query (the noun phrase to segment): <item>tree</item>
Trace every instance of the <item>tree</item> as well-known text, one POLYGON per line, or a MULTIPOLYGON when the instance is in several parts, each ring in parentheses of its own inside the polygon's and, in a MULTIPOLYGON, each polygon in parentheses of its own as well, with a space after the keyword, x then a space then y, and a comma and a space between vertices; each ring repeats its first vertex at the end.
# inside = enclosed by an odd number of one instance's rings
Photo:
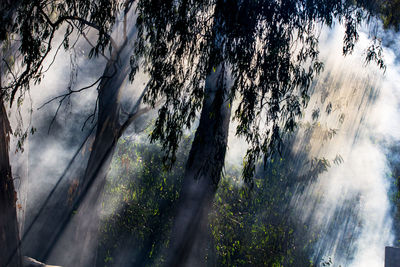
MULTIPOLYGON (((103 75, 91 85, 78 90, 74 90, 70 88, 68 92, 54 99, 60 100, 60 105, 71 95, 98 85, 98 112, 97 129, 94 144, 84 176, 81 180, 78 193, 70 207, 65 207, 58 220, 57 229, 53 229, 47 238, 49 242, 40 242, 34 254, 43 260, 47 257, 65 226, 69 221, 74 210, 76 210, 85 198, 90 186, 96 181, 96 189, 92 189, 90 198, 92 202, 81 208, 83 213, 89 217, 93 217, 88 225, 79 224, 77 236, 87 235, 86 244, 97 227, 96 218, 91 205, 95 205, 100 194, 105 180, 105 172, 108 168, 117 141, 129 124, 148 109, 139 109, 141 98, 120 124, 121 109, 119 99, 123 83, 129 72, 129 56, 130 48, 129 43, 136 30, 132 26, 127 33, 126 17, 134 1, 129 0, 125 1, 64 1, 49 3, 45 1, 19 1, 19 7, 14 9, 16 13, 15 19, 11 19, 7 16, 1 16, 12 25, 6 30, 2 29, 1 33, 20 36, 20 41, 15 42, 22 56, 22 71, 18 75, 13 73, 11 69, 8 70, 11 77, 8 84, 1 87, 1 94, 11 106, 15 102, 15 97, 18 96, 17 106, 21 105, 25 92, 30 89, 31 82, 40 82, 45 72, 43 63, 50 53, 55 35, 60 31, 64 31, 64 38, 57 50, 63 45, 65 49, 73 49, 75 43, 69 43, 74 32, 80 37, 87 38, 88 29, 93 29, 97 31, 98 37, 88 57, 103 55, 108 49, 111 54, 103 75), (110 33, 115 23, 115 19, 121 9, 123 10, 125 21, 123 26, 124 38, 120 46, 111 37, 110 33)), ((84 255, 88 254, 85 247, 85 242, 77 242, 83 246, 81 250, 82 255, 75 257, 80 261, 86 260, 84 255)), ((21 133, 21 139, 26 138, 26 131, 21 133)))
POLYGON ((3 102, 1 102, 0 111, 0 215, 0 266, 5 267, 9 265, 18 267, 21 266, 21 259, 20 250, 18 249, 19 243, 19 238, 18 225, 16 211, 16 192, 14 188, 14 182, 11 171, 11 167, 9 161, 9 140, 11 132, 11 129, 3 102))
MULTIPOLYGON (((12 131, 4 104, 4 97, 0 94, 0 216, 0 267, 13 266, 17 267, 22 266, 21 253, 19 249, 19 244, 20 240, 17 221, 16 206, 17 195, 14 186, 14 180, 12 174, 9 158, 9 142, 12 131)), ((0 3, 0 46, 3 48, 0 52, 1 56, 8 57, 10 53, 9 41, 6 33, 11 28, 16 8, 18 7, 19 1, 12 2, 9 1, 0 3)), ((4 63, 0 62, 0 85, 1 87, 4 73, 4 63)))
POLYGON ((132 78, 140 66, 152 76, 145 102, 153 105, 161 97, 167 99, 159 112, 151 139, 162 143, 166 152, 165 162, 168 167, 175 159, 175 154, 184 129, 191 127, 196 118, 197 111, 201 110, 199 123, 187 163, 180 200, 180 206, 177 211, 167 266, 181 266, 187 264, 194 247, 200 242, 205 216, 213 200, 223 168, 233 100, 238 102, 233 117, 238 123, 236 134, 245 138, 250 145, 245 158, 243 174, 245 181, 251 185, 256 163, 262 157, 267 158, 281 149, 282 137, 296 128, 296 121, 308 100, 308 89, 315 74, 321 70, 322 64, 318 59, 318 26, 323 25, 331 26, 335 19, 344 23, 346 28, 343 53, 351 53, 358 38, 357 27, 368 14, 362 10, 359 1, 236 1, 232 0, 204 1, 138 1, 138 22, 139 35, 132 61, 132 78), (140 60, 145 57, 144 65, 140 60))
MULTIPOLYGON (((202 110, 199 125, 188 161, 181 203, 174 233, 183 225, 186 235, 176 235, 171 245, 175 251, 183 251, 181 259, 171 257, 170 262, 184 262, 189 255, 193 243, 190 238, 201 226, 218 184, 223 166, 233 99, 240 102, 233 115, 239 122, 237 133, 245 137, 251 145, 246 158, 244 176, 249 185, 257 161, 263 154, 267 155, 279 149, 283 133, 294 129, 301 107, 307 103, 307 89, 313 76, 322 66, 318 60, 317 35, 315 28, 318 23, 331 25, 334 17, 343 20, 347 29, 345 39, 344 53, 351 52, 357 37, 357 26, 363 17, 363 12, 354 6, 354 1, 232 1, 153 0, 149 1, 138 1, 138 40, 131 63, 132 67, 131 80, 140 65, 149 73, 151 78, 145 100, 154 107, 162 97, 167 100, 161 109, 152 136, 153 141, 160 140, 167 152, 166 161, 167 165, 173 162, 184 128, 191 127, 198 111, 202 110), (190 218, 179 223, 185 217, 190 218)), ((98 37, 90 54, 96 56, 110 49, 112 56, 102 76, 94 85, 99 84, 98 124, 95 143, 85 175, 80 184, 80 191, 50 244, 54 244, 74 210, 80 205, 91 187, 94 195, 86 198, 94 202, 82 207, 82 212, 91 208, 100 194, 106 170, 117 140, 130 121, 140 112, 134 110, 124 124, 119 123, 120 107, 117 96, 127 71, 125 62, 121 68, 116 63, 118 57, 126 59, 129 47, 116 45, 110 35, 120 8, 129 8, 134 1, 84 1, 80 0, 54 2, 21 0, 15 22, 10 29, 21 37, 19 48, 23 58, 22 72, 15 76, 9 75, 11 83, 2 87, 1 95, 8 103, 21 102, 32 81, 40 82, 44 72, 43 63, 52 49, 52 41, 57 31, 65 29, 65 37, 62 43, 67 50, 71 45, 69 39, 73 31, 82 36, 88 27, 98 30, 98 37)), ((88 229, 84 244, 89 241, 94 226, 87 227, 83 224, 80 229, 88 229)), ((51 246, 42 250, 48 255, 51 246)))

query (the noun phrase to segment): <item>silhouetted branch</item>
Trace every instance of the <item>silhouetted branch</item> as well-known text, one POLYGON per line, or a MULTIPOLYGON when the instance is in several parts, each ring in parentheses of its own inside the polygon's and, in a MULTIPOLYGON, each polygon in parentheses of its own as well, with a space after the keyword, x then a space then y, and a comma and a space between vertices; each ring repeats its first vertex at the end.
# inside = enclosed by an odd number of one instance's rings
MULTIPOLYGON (((51 99, 47 101, 38 108, 38 110, 42 109, 43 107, 56 100, 59 99, 59 104, 55 113, 53 117, 49 126, 48 132, 50 132, 50 130, 54 122, 63 103, 65 99, 71 96, 72 94, 81 92, 83 91, 91 88, 101 81, 103 79, 107 78, 107 79, 112 77, 115 73, 111 76, 102 76, 98 78, 95 82, 87 86, 81 88, 77 90, 69 90, 68 92, 58 96, 54 97, 51 99)), ((96 102, 97 104, 97 99, 96 102)))
POLYGON ((94 121, 97 110, 98 103, 99 99, 99 96, 97 96, 94 110, 92 114, 88 116, 88 117, 85 121, 81 129, 82 132, 84 128, 85 128, 86 124, 90 119, 91 118, 92 118, 91 123, 95 122, 94 121))
POLYGON ((101 79, 106 78, 110 78, 113 76, 102 76, 99 78, 93 83, 89 85, 84 87, 77 90, 70 90, 66 93, 55 97, 47 101, 38 108, 38 110, 42 109, 43 107, 57 99, 61 98, 63 99, 59 101, 62 101, 67 97, 73 94, 74 93, 78 93, 83 91, 89 89, 101 81, 101 79))
MULTIPOLYGON (((93 49, 95 47, 90 41, 87 37, 85 33, 83 32, 82 31, 82 35, 84 38, 89 44, 93 49)), ((106 56, 103 52, 100 52, 101 55, 108 61, 110 61, 110 58, 106 56)))
POLYGON ((7 61, 3 58, 4 63, 5 61, 6 66, 13 77, 15 81, 17 80, 13 72, 12 71, 12 70, 7 61))
POLYGON ((48 66, 45 71, 41 72, 43 73, 46 73, 50 68, 53 64, 54 63, 60 49, 63 44, 64 41, 65 41, 65 37, 63 41, 63 42, 61 42, 57 48, 55 55, 54 55, 52 60, 48 66))

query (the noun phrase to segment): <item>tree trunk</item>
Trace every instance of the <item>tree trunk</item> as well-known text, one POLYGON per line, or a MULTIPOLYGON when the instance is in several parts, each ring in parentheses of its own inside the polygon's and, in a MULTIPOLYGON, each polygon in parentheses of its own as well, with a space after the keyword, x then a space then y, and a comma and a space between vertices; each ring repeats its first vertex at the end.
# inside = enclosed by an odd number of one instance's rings
POLYGON ((19 238, 16 208, 16 203, 17 195, 14 186, 9 159, 9 136, 11 133, 11 129, 2 99, 0 99, 0 266, 3 267, 7 266, 20 267, 22 263, 19 247, 19 238))
MULTIPOLYGON (((79 186, 79 191, 77 200, 79 207, 77 215, 77 226, 75 234, 76 238, 76 255, 74 255, 74 261, 73 266, 95 266, 99 225, 100 220, 101 196, 106 180, 106 176, 118 141, 122 133, 120 119, 120 96, 125 82, 130 71, 130 66, 129 61, 131 50, 129 45, 124 44, 108 63, 102 76, 111 77, 103 79, 99 87, 99 109, 97 127, 95 138, 85 172, 79 186), (115 62, 121 60, 116 64, 115 62)), ((134 35, 135 29, 132 29, 128 40, 134 35)))
MULTIPOLYGON (((13 184, 16 188, 18 194, 17 209, 17 219, 19 226, 19 232, 21 236, 24 232, 25 222, 26 216, 26 212, 28 200, 29 180, 29 135, 24 142, 24 148, 23 152, 19 153, 11 153, 9 158, 10 162, 15 183, 13 184)), ((16 146, 15 142, 18 140, 11 140, 11 149, 16 146)), ((20 249, 23 250, 23 248, 20 249)))
MULTIPOLYGON (((72 196, 67 196, 68 187, 56 194, 64 196, 57 203, 65 205, 63 211, 56 213, 52 212, 54 204, 48 205, 43 216, 44 222, 37 223, 38 227, 29 236, 26 242, 34 242, 43 231, 48 242, 40 242, 30 255, 45 263, 50 260, 66 266, 93 266, 95 248, 93 244, 97 235, 98 223, 98 199, 102 192, 106 179, 106 174, 118 139, 119 119, 119 97, 122 86, 130 70, 129 62, 123 61, 121 67, 111 59, 102 75, 111 78, 104 78, 99 87, 99 107, 97 128, 90 154, 84 173, 79 182, 77 192, 72 196), (49 233, 43 225, 54 225, 53 229, 49 233), (59 215, 55 218, 49 218, 52 213, 59 215), (70 251, 66 254, 65 246, 69 247, 70 251), (55 226, 53 221, 58 222, 55 226), (72 199, 67 201, 68 197, 72 199)), ((113 58, 121 58, 121 54, 117 52, 113 58)))
POLYGON ((166 266, 206 266, 205 257, 204 240, 207 235, 204 231, 208 228, 207 218, 213 202, 224 164, 228 135, 231 111, 231 102, 228 97, 230 86, 230 80, 228 67, 222 64, 206 78, 206 96, 203 102, 203 107, 200 119, 200 123, 197 129, 187 163, 185 173, 182 189, 173 228, 171 235, 171 246, 168 255, 166 266))
POLYGON ((112 159, 119 136, 121 126, 119 122, 120 108, 119 96, 124 82, 129 72, 129 62, 123 62, 122 68, 117 70, 114 78, 105 81, 104 85, 101 85, 99 92, 99 107, 98 124, 95 138, 83 180, 80 186, 81 190, 80 194, 86 194, 85 199, 81 204, 78 211, 78 216, 83 217, 78 219, 77 239, 81 242, 82 246, 79 265, 74 266, 94 266, 96 256, 95 252, 97 248, 97 240, 100 216, 99 218, 100 208, 99 202, 106 180, 106 175, 112 159))
MULTIPOLYGON (((9 158, 9 153, 10 135, 12 132, 3 100, 3 96, 0 96, 0 267, 5 267, 9 266, 14 267, 22 267, 22 259, 20 249, 20 238, 18 229, 19 229, 17 217, 16 206, 17 194, 15 190, 9 158)), ((0 49, 2 48, 3 42, 6 39, 5 36, 13 22, 16 11, 22 0, 10 1, 12 0, 8 0, 0 3, 2 25, 0 27, 0 49)), ((3 73, 1 67, 0 68, 0 87, 2 84, 1 80, 3 73)), ((0 55, 3 59, 3 50, 0 55)))

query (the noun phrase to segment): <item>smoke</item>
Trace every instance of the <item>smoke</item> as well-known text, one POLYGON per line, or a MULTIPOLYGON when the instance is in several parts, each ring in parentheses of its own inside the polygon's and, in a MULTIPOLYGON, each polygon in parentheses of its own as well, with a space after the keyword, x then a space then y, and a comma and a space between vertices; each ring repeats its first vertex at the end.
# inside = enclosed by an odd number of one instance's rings
MULTIPOLYGON (((105 59, 99 58, 90 61, 86 59, 89 46, 80 40, 76 46, 75 50, 67 51, 60 49, 52 66, 46 74, 41 84, 31 87, 30 96, 26 95, 22 109, 23 129, 33 127, 37 130, 32 136, 30 133, 24 144, 24 152, 12 153, 12 165, 14 174, 20 178, 20 184, 18 192, 19 202, 17 206, 20 214, 19 219, 21 232, 23 253, 41 261, 52 235, 66 204, 68 191, 74 179, 78 177, 87 160, 87 154, 80 153, 76 162, 65 177, 58 184, 59 180, 74 154, 94 126, 90 121, 82 131, 82 127, 87 117, 94 111, 97 94, 95 87, 67 97, 59 108, 61 97, 44 106, 42 105, 51 99, 72 90, 76 90, 94 82, 101 74, 102 70, 97 67, 98 65, 105 66, 105 59), (49 199, 46 199, 53 190, 55 190, 49 199)), ((13 129, 17 128, 19 123, 13 110, 11 118, 13 129)), ((55 55, 55 48, 44 65, 48 67, 55 55)), ((12 151, 16 151, 17 137, 12 140, 12 151)), ((55 41, 55 47, 61 42, 63 37, 61 33, 55 41)), ((57 260, 52 262, 57 264, 57 260)))
MULTIPOLYGON (((341 26, 322 30, 320 39, 321 57, 325 65, 325 71, 316 78, 311 90, 311 98, 300 122, 300 128, 293 143, 287 143, 290 154, 300 155, 293 164, 298 166, 298 177, 307 174, 310 164, 314 160, 320 160, 327 163, 327 171, 321 174, 315 181, 311 179, 305 188, 300 184, 291 204, 295 215, 310 231, 310 240, 317 239, 312 257, 313 262, 320 263, 331 258, 335 266, 383 266, 385 246, 393 245, 399 230, 394 228, 394 224, 398 224, 393 217, 397 209, 391 199, 395 189, 396 164, 400 163, 398 144, 400 137, 400 120, 399 116, 400 92, 400 69, 398 57, 400 49, 398 45, 399 34, 391 31, 383 31, 380 25, 376 23, 374 31, 381 37, 384 48, 385 71, 380 69, 372 63, 366 64, 366 51, 372 41, 369 35, 370 31, 364 28, 360 35, 360 39, 353 54, 345 57, 341 56, 344 30, 341 26), (304 153, 308 155, 308 159, 300 158, 304 153)), ((226 160, 227 169, 231 165, 242 165, 242 161, 247 145, 245 141, 235 136, 235 124, 231 123, 226 160)))
POLYGON ((398 113, 399 101, 399 91, 397 87, 400 75, 394 54, 388 47, 384 56, 387 69, 385 74, 372 65, 359 66, 364 62, 366 49, 370 42, 366 33, 361 33, 359 45, 353 55, 343 58, 337 56, 341 51, 343 28, 337 27, 330 31, 323 31, 321 44, 322 56, 325 60, 325 70, 316 82, 310 102, 302 122, 302 129, 297 136, 293 151, 309 150, 309 158, 328 159, 331 167, 303 191, 299 190, 292 203, 300 219, 319 234, 313 257, 317 261, 331 257, 335 266, 382 266, 384 261, 384 247, 393 244, 395 236, 393 230, 392 205, 389 196, 393 181, 389 174, 391 172, 388 160, 387 148, 388 144, 398 141, 400 137, 398 113), (306 133, 311 134, 311 141, 305 145, 306 133), (315 117, 319 117, 317 123, 315 117))
MULTIPOLYGON (((29 93, 25 95, 24 103, 21 108, 21 116, 15 108, 9 112, 13 129, 20 127, 29 131, 33 126, 36 130, 35 134, 29 135, 24 144, 24 152, 13 153, 11 159, 14 175, 16 179, 18 197, 17 208, 18 206, 20 228, 23 239, 22 245, 24 254, 42 260, 50 245, 51 238, 62 220, 66 215, 65 208, 75 192, 77 182, 83 174, 90 152, 90 148, 93 137, 86 138, 95 127, 96 117, 95 111, 97 95, 96 86, 72 94, 70 90, 78 90, 94 83, 102 74, 107 63, 107 59, 102 56, 89 60, 88 53, 92 46, 82 38, 76 40, 77 36, 72 35, 70 43, 76 42, 75 48, 68 51, 61 49, 56 49, 64 37, 61 30, 56 37, 53 44, 54 48, 44 64, 45 68, 51 66, 40 84, 32 87, 29 93), (70 167, 71 160, 78 150, 77 156, 70 167), (68 165, 70 170, 64 173, 68 165), (78 148, 84 143, 82 150, 78 148)), ((60 246, 68 249, 71 253, 62 253, 64 258, 74 254, 74 245, 64 240, 60 246)), ((19 137, 12 138, 11 151, 16 151, 19 137)), ((53 263, 62 264, 57 255, 50 259, 53 263)), ((129 94, 131 98, 135 97, 139 92, 129 94)), ((86 34, 89 39, 94 32, 90 32, 86 34)), ((123 86, 129 90, 129 83, 123 86)))
MULTIPOLYGON (((362 66, 365 58, 364 51, 369 43, 368 36, 363 33, 358 47, 353 55, 345 58, 340 57, 343 29, 337 27, 330 31, 323 31, 321 44, 322 56, 326 61, 325 71, 315 83, 311 99, 302 121, 302 126, 292 150, 296 152, 307 150, 310 158, 327 158, 331 163, 331 167, 303 191, 299 191, 292 203, 300 219, 321 234, 313 255, 316 260, 331 256, 336 265, 353 266, 382 266, 385 246, 393 244, 395 236, 393 230, 392 208, 389 196, 391 185, 389 158, 399 158, 388 150, 400 140, 400 120, 399 115, 400 91, 396 88, 400 82, 400 68, 396 57, 400 49, 395 46, 399 37, 392 33, 385 35, 384 44, 392 47, 385 50, 386 74, 372 66, 362 66), (304 143, 305 136, 311 132, 311 143, 304 143), (318 114, 318 123, 313 118, 313 114, 318 114)), ((70 96, 62 106, 49 132, 49 127, 58 108, 58 99, 38 110, 47 101, 66 92, 66 88, 78 89, 94 82, 103 72, 107 60, 101 57, 93 60, 87 60, 88 44, 80 40, 74 52, 59 51, 56 60, 40 85, 34 86, 22 109, 25 125, 29 124, 31 106, 34 111, 31 124, 38 131, 25 142, 25 152, 12 155, 13 172, 18 176, 19 201, 21 205, 19 218, 21 225, 29 226, 43 205, 48 205, 46 215, 36 222, 23 246, 25 254, 40 259, 40 243, 47 242, 44 237, 51 235, 55 222, 49 222, 49 218, 63 211, 57 211, 57 204, 66 200, 65 194, 54 194, 50 204, 44 202, 93 126, 90 122, 82 131, 82 126, 95 109, 97 93, 94 88, 70 96)), ((234 137, 235 126, 231 123, 226 163, 240 166, 247 146, 244 140, 234 137)), ((90 138, 57 192, 73 190, 74 181, 83 171, 89 152, 90 138)), ((51 256, 51 263, 60 264, 74 253, 74 244, 65 235, 58 245, 58 251, 51 256)), ((143 86, 148 77, 140 73, 132 86, 128 86, 121 97, 126 100, 123 106, 128 112, 138 95, 137 87, 143 86)), ((18 119, 12 116, 13 129, 17 127, 18 119)), ((17 139, 13 139, 12 151, 16 149, 17 139)), ((111 210, 102 216, 107 216, 115 211, 111 210)), ((59 35, 56 42, 60 42, 63 37, 59 35)), ((53 54, 46 64, 50 64, 53 54)))

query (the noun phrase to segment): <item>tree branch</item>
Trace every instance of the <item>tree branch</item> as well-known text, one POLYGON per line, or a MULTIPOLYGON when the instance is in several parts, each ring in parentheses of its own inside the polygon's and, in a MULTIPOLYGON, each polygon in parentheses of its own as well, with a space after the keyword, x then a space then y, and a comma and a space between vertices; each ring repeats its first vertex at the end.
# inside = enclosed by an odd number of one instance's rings
POLYGON ((110 40, 112 46, 116 49, 119 48, 114 40, 109 34, 105 32, 96 24, 86 20, 80 17, 74 16, 61 16, 56 20, 58 21, 52 22, 51 20, 45 12, 40 8, 39 9, 40 13, 41 13, 50 26, 54 29, 61 25, 64 21, 70 20, 74 21, 78 21, 97 30, 101 33, 103 33, 106 38, 110 40))
POLYGON ((95 106, 93 113, 89 115, 87 119, 85 121, 81 129, 81 131, 83 131, 88 121, 92 118, 91 123, 93 123, 96 115, 98 105, 99 97, 100 96, 97 96, 95 106))
POLYGON ((149 86, 149 81, 141 94, 138 99, 135 105, 132 109, 132 111, 128 116, 128 117, 125 121, 121 126, 118 133, 118 137, 120 137, 123 133, 133 121, 137 119, 137 118, 151 110, 151 107, 147 107, 140 109, 139 108, 142 102, 144 96, 148 90, 149 86))
POLYGON ((13 77, 15 82, 17 80, 13 72, 12 71, 12 70, 7 61, 3 58, 2 60, 4 61, 7 67, 7 68, 13 77))
MULTIPOLYGON (((93 49, 95 47, 90 41, 87 37, 85 33, 83 31, 82 34, 84 38, 89 44, 93 49)), ((110 61, 110 58, 106 56, 102 51, 101 54, 107 61, 110 61)))
POLYGON ((113 38, 107 33, 102 31, 102 29, 97 25, 82 18, 74 16, 61 16, 53 25, 57 26, 58 25, 67 20, 78 21, 97 30, 101 33, 104 34, 105 37, 110 40, 112 46, 116 49, 118 49, 118 46, 113 38))
POLYGON ((38 108, 36 109, 39 110, 43 108, 43 107, 57 99, 62 98, 61 102, 67 97, 73 94, 74 93, 78 93, 83 91, 89 89, 101 81, 101 79, 105 78, 109 78, 112 76, 102 76, 99 78, 93 83, 87 86, 81 88, 77 90, 69 90, 68 92, 61 95, 55 97, 47 101, 38 108))
MULTIPOLYGON (((78 93, 91 88, 101 81, 103 79, 107 79, 112 77, 115 73, 115 72, 110 76, 102 76, 98 78, 95 82, 87 86, 81 88, 77 90, 69 90, 68 92, 53 98, 47 101, 38 108, 38 110, 42 109, 43 107, 52 102, 55 100, 60 99, 59 102, 57 109, 50 123, 48 130, 49 133, 50 131, 52 126, 64 101, 67 97, 69 97, 74 93, 78 93)), ((94 114, 93 114, 89 116, 89 117, 85 122, 84 127, 90 116, 94 118, 94 114)), ((97 99, 96 101, 96 106, 97 108, 97 99)), ((96 112, 96 107, 95 109, 94 113, 96 112)))

